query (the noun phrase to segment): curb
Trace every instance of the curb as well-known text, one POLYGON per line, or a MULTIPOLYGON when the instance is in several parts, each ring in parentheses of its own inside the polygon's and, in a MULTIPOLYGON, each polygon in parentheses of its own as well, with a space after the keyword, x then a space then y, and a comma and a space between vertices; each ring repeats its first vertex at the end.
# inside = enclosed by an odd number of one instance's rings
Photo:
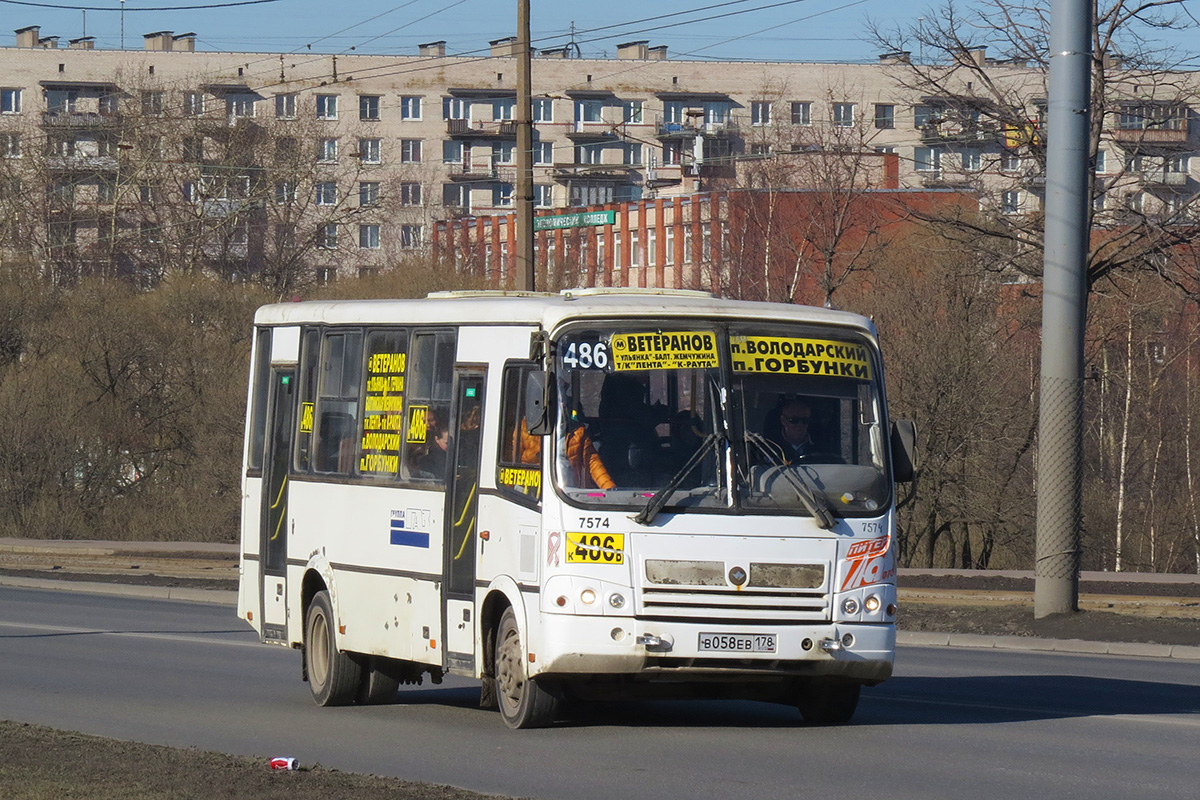
POLYGON ((108 583, 34 578, 12 577, 0 575, 0 586, 61 591, 179 601, 232 606, 237 604, 237 591, 210 590, 181 587, 155 586, 139 586, 108 583))
POLYGON ((1193 646, 1140 643, 1102 642, 1072 639, 1050 639, 1016 636, 993 636, 972 634, 897 631, 897 643, 912 646, 935 647, 945 646, 953 647, 1094 655, 1115 655, 1145 658, 1165 658, 1194 661, 1200 661, 1200 647, 1193 646))

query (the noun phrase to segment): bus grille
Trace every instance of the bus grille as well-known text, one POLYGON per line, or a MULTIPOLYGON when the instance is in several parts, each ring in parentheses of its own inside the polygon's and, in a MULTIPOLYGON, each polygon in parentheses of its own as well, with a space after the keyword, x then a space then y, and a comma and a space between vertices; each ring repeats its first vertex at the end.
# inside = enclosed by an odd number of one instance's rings
POLYGON ((639 614, 642 618, 717 620, 730 623, 783 622, 828 622, 831 618, 830 596, 825 593, 814 591, 704 589, 697 587, 659 587, 643 586, 641 590, 639 614))

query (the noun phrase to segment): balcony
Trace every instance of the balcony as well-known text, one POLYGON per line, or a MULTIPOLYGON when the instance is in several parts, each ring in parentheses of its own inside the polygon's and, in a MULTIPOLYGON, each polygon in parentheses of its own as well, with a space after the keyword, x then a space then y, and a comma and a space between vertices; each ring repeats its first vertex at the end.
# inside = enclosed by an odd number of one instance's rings
POLYGON ((105 172, 114 172, 118 170, 119 162, 115 156, 99 155, 64 155, 54 154, 46 157, 45 166, 47 170, 59 172, 63 171, 96 173, 105 172))
POLYGON ((60 111, 49 111, 41 113, 41 127, 52 128, 83 129, 105 127, 113 127, 119 125, 123 119, 120 114, 111 113, 60 111))
POLYGON ((984 147, 998 143, 998 136, 996 130, 988 126, 972 123, 943 122, 925 125, 920 128, 921 143, 928 146, 984 147))
POLYGON ((552 177, 557 180, 567 180, 579 178, 586 178, 590 180, 605 180, 619 182, 634 182, 639 172, 638 168, 628 165, 606 164, 584 164, 572 162, 565 162, 552 164, 552 177))
POLYGON ((738 123, 732 116, 722 120, 706 121, 699 118, 689 118, 679 122, 666 120, 660 115, 656 120, 656 137, 663 140, 682 139, 693 139, 697 136, 728 138, 740 136, 740 127, 738 123))
POLYGON ((1161 128, 1117 128, 1110 131, 1112 139, 1123 146, 1164 148, 1169 149, 1185 149, 1188 145, 1188 132, 1185 126, 1177 129, 1161 128))
POLYGON ((1141 171, 1136 175, 1144 186, 1155 188, 1183 188, 1188 184, 1189 176, 1187 172, 1167 171, 1162 169, 1141 171))
POLYGON ((465 119, 449 119, 447 123, 447 134, 453 139, 489 138, 494 139, 516 139, 517 123, 511 120, 504 120, 489 122, 482 122, 465 119))
POLYGON ((567 132, 567 137, 576 142, 592 142, 615 141, 618 137, 614 124, 601 121, 580 121, 576 120, 567 132))

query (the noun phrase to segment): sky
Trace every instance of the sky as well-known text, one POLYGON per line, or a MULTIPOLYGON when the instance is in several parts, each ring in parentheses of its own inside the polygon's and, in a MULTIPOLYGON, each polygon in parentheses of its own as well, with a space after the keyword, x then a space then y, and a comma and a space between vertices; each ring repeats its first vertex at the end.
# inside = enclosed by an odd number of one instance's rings
MULTIPOLYGON (((317 0, 91 0, 0 0, 0 32, 38 25, 42 36, 59 35, 62 48, 72 39, 90 35, 99 49, 121 49, 142 49, 142 35, 163 30, 197 33, 197 50, 221 51, 416 54, 418 44, 445 39, 449 55, 485 52, 489 41, 516 34, 516 0, 352 0, 340 3, 317 0)), ((867 17, 886 24, 905 23, 919 16, 923 3, 898 0, 636 0, 531 0, 531 25, 534 48, 562 47, 572 41, 570 29, 583 57, 612 58, 618 43, 648 39, 651 46, 667 45, 669 57, 723 60, 874 61, 878 50, 863 39, 867 17)), ((2 33, 0 44, 13 47, 11 33, 2 33)))

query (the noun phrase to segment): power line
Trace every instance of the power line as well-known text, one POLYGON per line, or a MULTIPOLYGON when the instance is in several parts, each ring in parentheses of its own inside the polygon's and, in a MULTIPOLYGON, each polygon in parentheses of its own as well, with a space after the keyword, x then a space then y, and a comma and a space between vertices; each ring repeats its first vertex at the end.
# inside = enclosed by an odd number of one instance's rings
POLYGON ((202 10, 278 2, 281 0, 238 0, 234 2, 214 3, 198 5, 176 6, 161 6, 142 8, 125 8, 124 3, 118 8, 55 4, 31 2, 27 0, 0 0, 4 4, 72 11, 91 11, 129 13, 136 12, 149 12, 183 10, 202 10))

